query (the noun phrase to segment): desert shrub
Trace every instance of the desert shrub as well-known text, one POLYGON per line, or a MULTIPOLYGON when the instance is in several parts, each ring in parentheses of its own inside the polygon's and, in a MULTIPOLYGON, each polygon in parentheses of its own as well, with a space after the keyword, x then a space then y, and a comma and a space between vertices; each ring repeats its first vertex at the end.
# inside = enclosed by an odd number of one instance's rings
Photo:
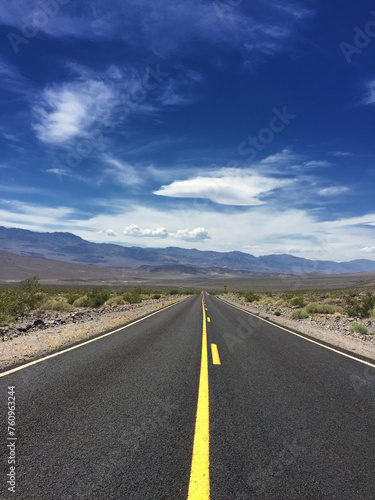
POLYGON ((375 297, 369 290, 364 297, 360 297, 349 293, 346 297, 346 305, 345 310, 348 315, 354 317, 368 318, 370 315, 375 306, 375 297))
POLYGON ((40 307, 40 309, 44 310, 53 311, 63 311, 67 312, 74 311, 74 306, 65 301, 57 299, 47 299, 40 307))
POLYGON ((273 313, 277 316, 280 316, 281 314, 281 312, 280 311, 276 311, 273 313))
POLYGON ((88 298, 87 298, 85 294, 83 297, 81 297, 73 302, 73 306, 76 307, 88 307, 90 306, 88 298))
POLYGON ((260 298, 261 297, 257 294, 253 292, 248 292, 243 295, 244 297, 245 302, 251 302, 258 301, 260 298))
POLYGON ((267 306, 274 304, 275 301, 276 300, 270 297, 267 297, 265 298, 261 301, 262 305, 267 306))
POLYGON ((370 316, 371 318, 375 318, 375 306, 370 312, 370 316))
POLYGON ((105 305, 114 306, 120 305, 124 305, 126 303, 122 295, 117 295, 119 296, 114 296, 109 298, 105 303, 105 305))
POLYGON ((18 296, 17 298, 16 290, 2 289, 0 292, 0 323, 7 323, 12 321, 17 316, 18 316, 24 312, 24 306, 18 296))
POLYGON ((291 312, 290 317, 292 319, 305 319, 309 317, 309 315, 306 311, 305 309, 298 309, 291 312))
POLYGON ((40 285, 38 276, 33 276, 35 277, 21 281, 17 287, 12 289, 0 289, 0 322, 5 323, 11 322, 18 316, 20 316, 38 307, 42 302, 44 297, 40 285))
POLYGON ((336 312, 342 313, 344 312, 343 308, 338 306, 327 304, 323 304, 315 302, 314 302, 307 304, 304 308, 304 310, 308 313, 313 314, 317 313, 322 314, 333 314, 336 312))
POLYGON ((16 291, 16 294, 19 300, 23 303, 25 310, 29 310, 34 309, 42 302, 43 298, 43 294, 42 294, 38 276, 33 276, 35 277, 24 280, 20 282, 16 291))
POLYGON ((179 291, 176 289, 172 289, 169 291, 169 295, 175 295, 179 294, 179 291))
POLYGON ((69 293, 66 298, 67 303, 73 305, 75 301, 81 297, 82 295, 78 293, 69 293))
POLYGON ((275 301, 273 305, 277 307, 283 306, 285 305, 285 301, 283 299, 279 298, 279 299, 275 301))
POLYGON ((297 295, 288 300, 288 305, 293 306, 304 307, 305 305, 304 297, 300 295, 297 295))
POLYGON ((89 307, 89 301, 87 297, 88 296, 81 296, 81 297, 75 300, 73 304, 74 307, 89 307))
POLYGON ((87 295, 87 297, 89 304, 89 306, 94 307, 99 307, 105 303, 110 297, 110 295, 111 295, 109 291, 103 288, 98 287, 94 287, 87 295))
POLYGON ((162 296, 158 293, 154 293, 156 294, 153 294, 152 298, 154 299, 158 299, 162 296))
POLYGON ((142 291, 140 287, 133 287, 133 288, 123 294, 123 299, 128 303, 137 303, 141 302, 142 298, 141 297, 141 293, 142 291))
POLYGON ((288 293, 282 293, 280 297, 282 300, 287 301, 288 301, 294 297, 294 294, 292 293, 286 292, 288 293))
POLYGON ((370 333, 369 332, 368 330, 361 322, 355 321, 353 322, 352 322, 349 328, 349 330, 359 333, 366 334, 370 333))

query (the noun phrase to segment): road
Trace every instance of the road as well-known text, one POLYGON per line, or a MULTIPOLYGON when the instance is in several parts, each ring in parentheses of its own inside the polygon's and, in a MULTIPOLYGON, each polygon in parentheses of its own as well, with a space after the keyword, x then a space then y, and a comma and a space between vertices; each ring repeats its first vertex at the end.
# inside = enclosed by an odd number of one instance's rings
POLYGON ((206 295, 194 296, 118 331, 23 368, 0 376, 2 466, 1 499, 118 499, 122 500, 181 499, 243 500, 252 499, 375 499, 375 365, 354 359, 307 340, 222 302, 217 297, 206 295), (8 387, 14 387, 16 406, 15 436, 10 437, 6 422, 8 387), (12 456, 8 443, 15 443, 15 494, 7 491, 8 457, 12 456))

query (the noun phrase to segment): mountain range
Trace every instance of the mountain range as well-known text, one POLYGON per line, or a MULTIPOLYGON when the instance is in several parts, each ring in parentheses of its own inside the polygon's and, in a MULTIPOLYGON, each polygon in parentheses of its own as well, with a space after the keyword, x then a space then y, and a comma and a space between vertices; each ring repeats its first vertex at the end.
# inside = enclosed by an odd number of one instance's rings
POLYGON ((159 268, 164 269, 175 270, 178 274, 182 269, 193 268, 210 268, 259 273, 300 274, 312 273, 335 274, 365 272, 375 272, 375 261, 363 259, 346 262, 323 261, 306 259, 286 254, 267 255, 258 257, 239 251, 224 252, 208 251, 202 251, 195 249, 185 249, 177 247, 158 248, 126 247, 116 244, 90 242, 68 232, 60 232, 44 233, 15 228, 0 227, 0 250, 24 256, 35 257, 71 263, 89 264, 102 267, 123 268, 140 268, 147 266, 148 271, 157 272, 159 268))

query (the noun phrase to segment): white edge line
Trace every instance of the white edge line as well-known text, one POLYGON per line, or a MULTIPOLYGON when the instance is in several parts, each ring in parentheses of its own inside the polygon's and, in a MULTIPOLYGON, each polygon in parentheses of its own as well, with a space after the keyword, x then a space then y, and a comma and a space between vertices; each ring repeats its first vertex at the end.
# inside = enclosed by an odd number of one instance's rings
POLYGON ((331 347, 325 345, 317 341, 308 338, 301 334, 292 331, 284 327, 272 322, 265 319, 240 307, 231 304, 223 299, 216 297, 217 298, 228 305, 238 309, 250 315, 260 319, 265 322, 271 325, 281 329, 285 331, 301 338, 305 340, 318 345, 322 347, 354 360, 367 365, 371 367, 375 368, 375 364, 362 360, 354 356, 345 353, 331 347))
POLYGON ((150 317, 182 302, 190 297, 187 297, 175 303, 171 304, 158 310, 151 313, 146 316, 132 322, 119 328, 89 340, 83 342, 76 345, 57 352, 51 354, 39 359, 30 362, 2 373, 0 373, 0 378, 13 373, 29 367, 36 364, 52 358, 81 347, 106 337, 131 326, 150 317))

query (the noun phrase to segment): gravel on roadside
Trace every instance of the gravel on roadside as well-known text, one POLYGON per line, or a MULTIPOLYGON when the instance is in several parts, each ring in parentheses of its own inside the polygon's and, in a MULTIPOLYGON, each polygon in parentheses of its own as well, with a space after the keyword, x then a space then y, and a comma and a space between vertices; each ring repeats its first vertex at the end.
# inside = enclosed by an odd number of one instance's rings
POLYGON ((285 327, 298 331, 316 339, 323 341, 329 344, 360 355, 375 361, 375 322, 370 320, 360 320, 369 329, 369 334, 366 335, 351 331, 349 328, 352 322, 358 320, 358 318, 348 318, 347 316, 338 314, 318 314, 307 319, 292 320, 289 316, 292 309, 288 308, 274 308, 275 310, 269 310, 264 306, 256 302, 246 303, 237 298, 234 294, 230 293, 220 297, 231 304, 239 306, 263 318, 267 318, 271 321, 285 327), (275 315, 276 310, 281 314, 275 315))
POLYGON ((186 295, 174 295, 162 298, 144 300, 140 303, 117 306, 105 306, 94 309, 90 308, 81 311, 69 312, 47 312, 35 311, 31 314, 17 319, 17 321, 6 327, 0 327, 0 371, 53 352, 67 346, 90 338, 105 331, 123 326, 137 319, 167 306, 185 299, 186 295))

